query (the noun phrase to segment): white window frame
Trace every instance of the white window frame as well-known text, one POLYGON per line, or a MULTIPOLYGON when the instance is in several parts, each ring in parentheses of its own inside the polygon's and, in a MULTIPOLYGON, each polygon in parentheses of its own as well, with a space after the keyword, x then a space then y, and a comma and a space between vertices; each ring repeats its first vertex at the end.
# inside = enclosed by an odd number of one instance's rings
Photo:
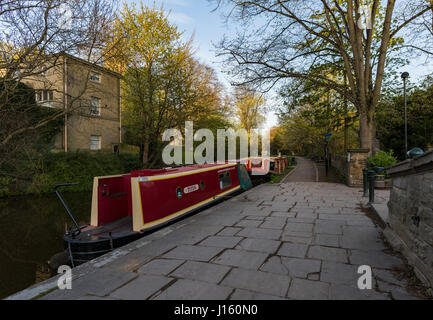
POLYGON ((96 97, 91 97, 90 100, 90 114, 93 116, 101 116, 101 99, 96 97), (97 105, 92 104, 96 101, 97 101, 97 105))
POLYGON ((48 69, 45 65, 40 72, 40 74, 43 78, 44 77, 47 75, 47 71, 48 69))
POLYGON ((102 137, 99 135, 91 135, 90 138, 90 150, 95 150, 93 151, 101 150, 101 145, 102 137), (97 142, 97 146, 95 146, 94 142, 97 142))
POLYGON ((53 108, 54 106, 54 92, 51 90, 38 90, 36 93, 36 102, 40 105, 46 107, 53 108))
POLYGON ((91 71, 90 74, 90 80, 93 82, 97 83, 101 83, 101 79, 102 75, 100 73, 93 71, 91 71))

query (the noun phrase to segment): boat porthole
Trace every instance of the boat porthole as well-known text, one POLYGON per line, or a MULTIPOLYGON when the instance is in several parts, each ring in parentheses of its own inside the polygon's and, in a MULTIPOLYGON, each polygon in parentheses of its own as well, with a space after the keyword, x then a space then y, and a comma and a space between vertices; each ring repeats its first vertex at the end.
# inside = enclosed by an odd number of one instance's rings
POLYGON ((180 198, 181 198, 183 194, 182 191, 181 187, 178 187, 176 191, 177 197, 180 198))
POLYGON ((200 187, 203 192, 205 188, 205 184, 204 181, 201 181, 200 183, 200 187))

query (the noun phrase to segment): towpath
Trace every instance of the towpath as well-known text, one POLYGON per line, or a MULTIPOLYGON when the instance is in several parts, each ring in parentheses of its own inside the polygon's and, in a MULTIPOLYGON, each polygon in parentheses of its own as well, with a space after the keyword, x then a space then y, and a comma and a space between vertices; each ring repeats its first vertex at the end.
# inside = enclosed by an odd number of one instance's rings
MULTIPOLYGON (((261 299, 418 299, 416 290, 400 275, 408 270, 402 259, 390 251, 381 239, 381 230, 366 214, 359 204, 366 203, 359 189, 348 188, 341 183, 289 182, 278 184, 265 184, 174 224, 100 258, 73 269, 73 290, 52 289, 57 286, 57 277, 10 297, 12 299, 30 299, 36 296, 40 299, 158 299, 244 299, 248 300, 261 299), (360 275, 357 270, 362 264, 372 267, 372 290, 360 290, 357 285, 360 275)), ((300 167, 307 164, 301 160, 300 167)), ((379 198, 386 202, 386 196, 379 198)))
POLYGON ((293 171, 285 178, 283 182, 319 182, 319 170, 317 165, 313 161, 300 157, 296 157, 297 165, 293 171))

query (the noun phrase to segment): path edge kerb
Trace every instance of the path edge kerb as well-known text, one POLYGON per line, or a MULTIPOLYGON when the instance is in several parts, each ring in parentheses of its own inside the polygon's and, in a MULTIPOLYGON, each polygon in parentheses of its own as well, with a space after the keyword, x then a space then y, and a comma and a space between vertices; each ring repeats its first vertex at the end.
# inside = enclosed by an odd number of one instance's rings
MULTIPOLYGON (((203 212, 198 212, 197 214, 191 215, 174 223, 143 238, 137 240, 122 247, 116 249, 93 260, 87 262, 72 269, 72 280, 74 281, 95 271, 107 264, 115 261, 130 253, 151 243, 155 240, 159 239, 176 230, 195 221, 195 216, 203 212)), ((60 290, 58 287, 58 281, 61 275, 59 274, 41 282, 34 284, 27 288, 6 297, 2 300, 32 300, 41 297, 54 290, 60 290)), ((255 190, 266 186, 263 184, 235 196, 227 201, 240 197, 244 197, 255 190)), ((211 208, 217 208, 222 203, 219 203, 211 208)))
MULTIPOLYGON (((298 169, 298 165, 296 165, 294 169, 287 174, 281 181, 280 184, 284 183, 288 183, 286 181, 286 179, 289 177, 298 169)), ((296 159, 298 158, 296 157, 295 157, 296 159)))

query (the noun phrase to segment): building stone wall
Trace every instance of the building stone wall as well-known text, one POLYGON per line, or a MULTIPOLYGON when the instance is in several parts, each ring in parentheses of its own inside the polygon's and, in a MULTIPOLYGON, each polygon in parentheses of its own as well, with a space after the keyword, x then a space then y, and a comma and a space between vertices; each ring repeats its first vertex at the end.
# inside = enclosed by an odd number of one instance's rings
POLYGON ((69 59, 67 70, 67 93, 68 99, 80 98, 72 103, 72 114, 68 119, 68 150, 72 151, 81 150, 90 150, 90 137, 93 135, 101 136, 101 150, 106 151, 112 151, 114 145, 119 145, 121 139, 120 78, 115 74, 103 68, 91 69, 79 60, 69 59), (100 115, 96 116, 91 114, 90 109, 90 101, 92 97, 100 99, 100 115), (100 82, 94 82, 88 79, 90 70, 97 72, 101 75, 100 82))
POLYGON ((396 164, 396 165, 387 169, 392 179, 392 186, 390 198, 388 205, 389 211, 388 228, 385 230, 385 234, 392 245, 406 256, 408 260, 414 267, 419 277, 425 282, 433 287, 433 149, 422 156, 396 164))
POLYGON ((83 60, 69 55, 63 55, 56 58, 52 65, 48 66, 47 71, 43 74, 26 79, 22 81, 31 86, 36 90, 53 90, 53 108, 68 108, 68 114, 65 118, 65 126, 54 141, 55 149, 66 151, 90 150, 90 137, 94 135, 101 136, 101 151, 113 151, 113 146, 121 144, 121 118, 120 95, 120 75, 100 66, 90 64, 83 60), (100 99, 100 115, 91 115, 91 97, 100 99), (100 82, 94 82, 89 79, 90 72, 96 72, 101 75, 100 82))
POLYGON ((332 164, 342 175, 346 177, 347 184, 351 187, 359 187, 363 186, 363 173, 362 169, 367 167, 367 161, 369 154, 369 149, 349 149, 348 152, 350 155, 350 162, 349 160, 349 156, 347 157, 340 155, 336 155, 333 159, 332 164))
POLYGON ((359 187, 363 186, 363 169, 367 167, 367 161, 369 154, 370 149, 349 149, 348 151, 350 154, 350 161, 349 165, 347 181, 349 186, 354 187, 359 187))

